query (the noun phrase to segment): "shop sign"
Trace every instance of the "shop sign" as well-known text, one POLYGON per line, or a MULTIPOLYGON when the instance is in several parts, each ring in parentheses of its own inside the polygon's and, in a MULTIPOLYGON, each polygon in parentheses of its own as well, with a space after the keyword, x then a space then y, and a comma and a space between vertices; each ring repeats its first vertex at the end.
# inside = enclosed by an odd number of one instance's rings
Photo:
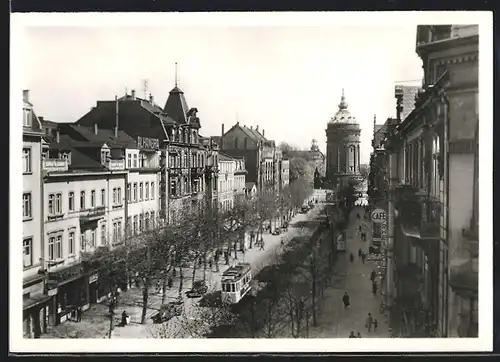
POLYGON ((94 274, 90 276, 89 279, 89 284, 93 283, 97 281, 98 281, 98 274, 94 274))
POLYGON ((371 219, 373 223, 385 223, 386 219, 386 212, 384 209, 378 208, 376 209, 374 209, 371 213, 371 219))
POLYGON ((137 144, 138 148, 150 150, 158 150, 159 148, 159 140, 155 138, 151 138, 138 136, 137 139, 137 144))

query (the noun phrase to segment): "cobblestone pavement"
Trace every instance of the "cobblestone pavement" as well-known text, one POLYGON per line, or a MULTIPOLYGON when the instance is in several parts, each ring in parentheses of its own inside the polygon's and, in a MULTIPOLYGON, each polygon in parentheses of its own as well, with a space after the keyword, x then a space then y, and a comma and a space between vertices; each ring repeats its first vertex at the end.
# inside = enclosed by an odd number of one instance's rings
MULTIPOLYGON (((151 316, 156 313, 161 304, 161 293, 156 293, 153 287, 150 293, 145 325, 140 323, 142 311, 142 298, 141 289, 131 288, 120 296, 120 304, 116 311, 116 324, 112 333, 112 338, 188 338, 199 337, 186 327, 189 321, 195 320, 194 310, 199 309, 192 306, 200 300, 184 298, 184 311, 183 316, 171 318, 168 322, 156 325, 151 322, 151 316), (123 327, 117 326, 121 314, 124 309, 130 317, 130 325, 123 327)), ((49 327, 48 333, 42 338, 108 338, 109 328, 109 320, 107 307, 101 304, 92 305, 90 309, 83 313, 82 321, 77 323, 69 321, 55 327, 49 327)), ((251 264, 254 274, 263 267, 273 261, 280 248, 280 240, 288 241, 300 231, 294 225, 295 223, 312 219, 323 209, 321 203, 306 214, 296 214, 290 222, 290 228, 285 234, 277 235, 263 234, 265 250, 255 246, 243 253, 238 252, 238 259, 234 259, 234 252, 231 256, 230 265, 243 261, 251 264)), ((222 260, 219 264, 219 273, 213 265, 213 271, 207 271, 207 283, 210 291, 220 290, 220 283, 222 272, 229 267, 222 260)), ((177 276, 171 289, 167 291, 167 300, 177 298, 180 280, 177 276)), ((192 269, 186 268, 184 274, 183 293, 191 288, 192 269)), ((195 279, 201 279, 203 270, 197 270, 195 279)))

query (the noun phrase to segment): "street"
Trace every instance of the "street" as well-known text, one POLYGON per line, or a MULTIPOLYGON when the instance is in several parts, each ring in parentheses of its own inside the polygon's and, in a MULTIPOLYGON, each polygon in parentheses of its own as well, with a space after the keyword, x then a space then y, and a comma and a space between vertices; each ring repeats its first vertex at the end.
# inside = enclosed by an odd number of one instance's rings
MULTIPOLYGON (((194 307, 200 299, 196 298, 190 299, 185 297, 184 292, 191 289, 192 268, 184 270, 183 294, 184 300, 184 312, 182 316, 175 317, 162 324, 153 324, 150 318, 157 312, 161 304, 161 293, 156 293, 153 287, 150 293, 146 321, 145 325, 140 323, 142 311, 142 290, 134 288, 122 293, 120 303, 116 311, 117 319, 124 309, 130 317, 130 324, 124 327, 115 325, 111 338, 199 338, 196 328, 189 328, 188 324, 196 324, 196 317, 201 307, 194 307)), ((301 231, 293 224, 314 219, 322 209, 323 204, 318 204, 306 214, 297 213, 292 219, 288 231, 279 235, 272 235, 268 233, 263 234, 265 249, 261 250, 255 245, 244 253, 238 252, 238 259, 234 259, 234 253, 230 258, 230 266, 239 262, 246 262, 252 264, 252 272, 254 276, 265 266, 272 262, 281 248, 280 241, 283 237, 285 243, 297 235, 301 231)), ((63 337, 68 338, 106 338, 109 328, 109 319, 106 315, 107 307, 98 304, 93 306, 83 314, 82 321, 77 323, 69 321, 50 329, 45 338, 63 337)), ((229 267, 222 259, 219 263, 219 272, 215 272, 215 266, 211 270, 207 270, 207 283, 210 291, 220 290, 220 284, 222 272, 229 267)), ((167 291, 167 301, 177 297, 179 285, 179 277, 177 276, 171 289, 167 291)), ((202 279, 203 269, 196 271, 196 279, 202 279)))

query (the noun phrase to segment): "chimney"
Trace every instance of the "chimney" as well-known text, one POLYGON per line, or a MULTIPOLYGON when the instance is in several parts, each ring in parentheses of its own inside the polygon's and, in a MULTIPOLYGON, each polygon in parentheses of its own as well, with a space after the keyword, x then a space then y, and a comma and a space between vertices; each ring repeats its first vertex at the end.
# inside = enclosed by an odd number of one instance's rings
POLYGON ((259 126, 257 125, 255 130, 258 132, 259 130, 259 126))
POLYGON ((262 133, 263 138, 265 135, 265 131, 263 128, 262 133))
POLYGON ((223 142, 224 132, 225 134, 224 129, 224 124, 222 124, 221 129, 221 136, 220 147, 219 145, 220 150, 223 150, 223 146, 224 140, 223 142))
POLYGON ((253 126, 250 126, 251 131, 253 128, 253 126))
POLYGON ((94 124, 94 134, 97 135, 98 133, 98 125, 96 124, 94 124))
POLYGON ((119 105, 118 98, 115 94, 115 137, 116 139, 118 135, 119 119, 119 105))
POLYGON ((56 142, 59 143, 60 141, 60 131, 58 130, 56 130, 56 142))
POLYGON ((136 93, 134 89, 132 91, 131 89, 131 94, 132 100, 136 100, 136 93))
POLYGON ((149 97, 150 103, 153 104, 154 104, 154 98, 150 93, 149 97))
POLYGON ((29 101, 29 90, 23 90, 23 99, 27 101, 29 101))

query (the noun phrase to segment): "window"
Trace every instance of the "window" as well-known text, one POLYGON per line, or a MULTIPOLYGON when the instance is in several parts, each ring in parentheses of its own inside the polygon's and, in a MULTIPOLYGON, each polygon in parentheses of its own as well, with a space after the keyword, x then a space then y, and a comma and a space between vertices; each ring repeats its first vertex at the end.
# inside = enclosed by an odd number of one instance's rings
POLYGON ((134 183, 133 190, 133 198, 134 202, 137 201, 137 183, 134 183))
POLYGON ((91 190, 91 201, 90 205, 92 209, 93 208, 96 206, 96 192, 95 190, 91 190))
POLYGON ((149 230, 149 214, 147 211, 144 218, 144 224, 145 230, 149 230))
POLYGON ((130 154, 128 154, 127 161, 127 168, 131 168, 132 164, 132 155, 130 154))
POLYGON ((58 259, 62 258, 62 235, 58 235, 56 238, 55 251, 55 255, 56 259, 58 259))
POLYGON ((145 199, 148 200, 149 200, 149 182, 146 182, 145 185, 145 199))
POLYGON ((54 260, 54 251, 55 237, 51 237, 49 238, 48 247, 48 254, 49 260, 54 260))
POLYGON ((63 194, 60 193, 56 194, 49 194, 48 201, 48 211, 49 215, 57 215, 62 213, 62 195, 63 194))
POLYGON ((85 191, 81 191, 80 196, 80 209, 85 209, 85 197, 86 199, 85 191))
POLYGON ((151 221, 151 227, 154 228, 155 224, 155 211, 151 211, 150 215, 151 221))
POLYGON ((144 183, 140 182, 139 187, 139 198, 141 202, 143 199, 143 184, 144 183))
POLYGON ((154 199, 155 197, 155 183, 153 182, 151 182, 151 199, 154 199))
POLYGON ((85 251, 86 249, 86 241, 85 232, 82 232, 80 236, 80 249, 81 251, 85 251))
POLYGON ((130 215, 127 219, 127 235, 131 229, 132 225, 132 218, 130 215))
POLYGON ((24 109, 23 126, 27 127, 31 127, 32 123, 31 111, 28 109, 24 109))
POLYGON ((127 195, 128 203, 130 203, 132 199, 131 196, 132 196, 131 191, 131 183, 128 183, 127 188, 127 195))
POLYGON ((90 232, 90 245, 93 249, 96 245, 96 230, 94 229, 93 228, 90 232))
POLYGON ((113 205, 116 205, 117 203, 117 188, 113 188, 113 205))
POLYGON ((137 154, 134 154, 133 157, 133 168, 137 168, 138 164, 137 166, 138 159, 137 154))
POLYGON ((113 224, 113 243, 116 243, 118 240, 118 224, 119 223, 115 222, 113 224))
POLYGON ((121 226, 122 222, 120 221, 118 221, 117 224, 117 230, 118 240, 120 240, 121 236, 121 229, 122 231, 121 226))
POLYGON ((27 148, 24 148, 23 151, 23 173, 30 173, 31 171, 31 149, 27 148))
POLYGON ((69 255, 74 255, 75 253, 75 232, 69 232, 68 243, 68 251, 69 255))
POLYGON ((106 245, 106 226, 107 225, 103 224, 101 226, 101 237, 100 235, 101 241, 101 245, 106 245))
POLYGON ((49 238, 48 248, 48 252, 49 260, 54 260, 58 259, 62 257, 62 235, 58 235, 49 238))
POLYGON ((23 219, 31 218, 32 216, 32 208, 31 197, 31 193, 23 193, 23 219))
POLYGON ((144 214, 141 213, 139 217, 139 232, 142 232, 143 231, 144 219, 144 214))
POLYGON ((133 223, 133 227, 132 230, 133 234, 139 233, 138 232, 138 217, 139 216, 135 215, 133 221, 134 219, 133 223))
POLYGON ((69 211, 74 211, 74 192, 69 192, 68 195, 68 205, 69 211))
POLYGON ((29 267, 33 265, 32 242, 32 238, 27 238, 23 240, 23 266, 24 268, 29 267))
POLYGON ((121 205, 122 204, 122 200, 121 187, 120 187, 118 188, 117 189, 117 204, 121 205))

